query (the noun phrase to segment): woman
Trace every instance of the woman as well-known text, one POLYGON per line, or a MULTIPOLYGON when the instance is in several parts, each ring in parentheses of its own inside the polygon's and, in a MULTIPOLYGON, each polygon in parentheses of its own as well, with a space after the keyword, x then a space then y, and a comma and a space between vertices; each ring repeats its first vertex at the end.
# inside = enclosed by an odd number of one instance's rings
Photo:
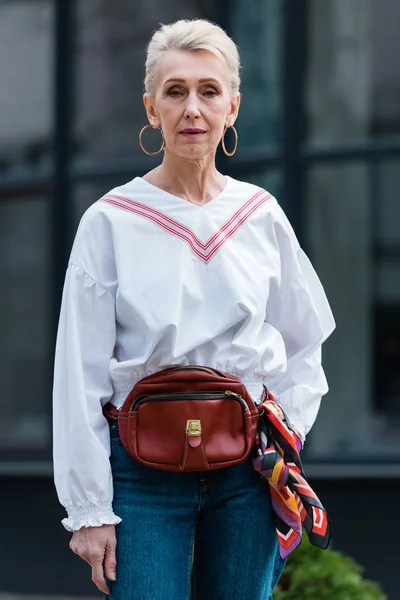
MULTIPOLYGON (((206 365, 240 376, 255 402, 261 399, 264 383, 275 393, 302 442, 313 423, 327 385, 321 365, 321 345, 335 326, 322 286, 275 198, 257 186, 227 177, 217 171, 214 160, 218 143, 223 142, 226 129, 233 128, 239 109, 239 56, 235 44, 219 27, 201 19, 162 26, 152 37, 147 54, 144 102, 150 127, 161 130, 163 163, 145 175, 115 189, 90 207, 81 220, 69 261, 62 304, 56 352, 54 391, 54 443, 55 479, 59 498, 69 514, 62 524, 73 533, 70 548, 91 565, 94 584, 114 600, 179 600, 190 597, 196 587, 196 600, 258 600, 270 598, 285 564, 279 553, 268 486, 263 485, 250 460, 236 466, 211 472, 170 473, 145 467, 131 459, 120 442, 117 424, 109 425, 101 410, 109 401, 119 409, 135 382, 170 365, 206 365)), ((143 130, 139 140, 145 152, 143 130)))

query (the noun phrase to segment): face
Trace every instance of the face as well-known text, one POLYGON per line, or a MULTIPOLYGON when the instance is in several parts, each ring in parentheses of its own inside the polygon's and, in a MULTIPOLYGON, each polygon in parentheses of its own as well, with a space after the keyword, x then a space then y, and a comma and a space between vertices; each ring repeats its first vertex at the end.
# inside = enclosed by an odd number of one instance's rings
POLYGON ((232 97, 230 90, 229 73, 224 61, 206 51, 192 51, 170 50, 165 53, 160 62, 154 96, 144 95, 144 102, 150 124, 155 127, 161 127, 165 141, 165 151, 187 158, 200 159, 209 154, 214 154, 223 134, 224 127, 233 125, 237 116, 240 102, 239 94, 232 97))

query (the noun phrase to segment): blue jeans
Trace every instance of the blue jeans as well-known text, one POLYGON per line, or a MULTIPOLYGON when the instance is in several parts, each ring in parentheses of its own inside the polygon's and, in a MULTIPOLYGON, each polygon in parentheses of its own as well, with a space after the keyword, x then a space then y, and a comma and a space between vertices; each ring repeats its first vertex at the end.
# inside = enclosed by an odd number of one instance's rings
POLYGON ((111 589, 110 600, 270 600, 286 562, 280 558, 268 486, 253 469, 251 459, 239 465, 212 472, 172 473, 148 468, 131 459, 121 443, 117 423, 110 425, 111 435, 111 462, 114 484, 114 511, 123 521, 117 527, 117 582, 108 582, 111 589))

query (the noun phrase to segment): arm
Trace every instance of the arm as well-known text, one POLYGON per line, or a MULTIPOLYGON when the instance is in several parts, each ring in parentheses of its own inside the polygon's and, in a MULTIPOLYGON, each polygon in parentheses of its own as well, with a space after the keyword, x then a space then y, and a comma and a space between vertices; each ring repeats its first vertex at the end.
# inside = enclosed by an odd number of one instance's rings
POLYGON ((275 233, 279 249, 281 265, 281 278, 278 293, 268 300, 266 321, 279 331, 284 341, 287 358, 287 371, 268 382, 268 388, 277 395, 278 402, 285 411, 303 443, 316 418, 322 396, 327 393, 328 387, 321 363, 321 346, 335 328, 335 323, 323 288, 309 260, 300 247, 291 226, 278 206, 278 220, 275 226, 275 233))
POLYGON ((102 287, 78 264, 70 264, 67 271, 63 295, 56 346, 53 397, 54 470, 56 487, 59 499, 68 512, 68 517, 62 521, 68 531, 75 531, 84 526, 88 527, 119 523, 120 519, 114 515, 111 504, 113 492, 109 455, 110 449, 108 424, 102 413, 102 406, 111 398, 112 388, 109 378, 109 363, 114 351, 115 339, 115 300, 113 294, 102 287))

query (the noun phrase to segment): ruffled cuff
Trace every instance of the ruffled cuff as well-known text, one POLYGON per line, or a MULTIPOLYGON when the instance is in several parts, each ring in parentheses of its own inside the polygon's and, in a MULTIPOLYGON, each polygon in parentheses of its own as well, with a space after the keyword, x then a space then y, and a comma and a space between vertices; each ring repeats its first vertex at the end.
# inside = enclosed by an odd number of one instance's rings
POLYGON ((122 520, 114 514, 111 503, 107 502, 103 502, 98 504, 88 504, 80 506, 80 507, 67 509, 68 517, 62 520, 62 523, 66 530, 71 532, 79 529, 82 527, 99 527, 103 525, 118 525, 122 520))

